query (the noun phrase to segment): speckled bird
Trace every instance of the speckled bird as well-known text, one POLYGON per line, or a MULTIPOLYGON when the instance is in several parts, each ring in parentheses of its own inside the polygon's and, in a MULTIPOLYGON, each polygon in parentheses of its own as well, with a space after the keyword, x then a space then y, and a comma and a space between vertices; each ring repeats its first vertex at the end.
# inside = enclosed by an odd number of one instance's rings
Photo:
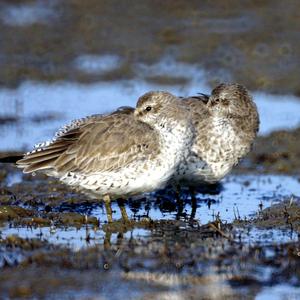
POLYGON ((108 115, 96 115, 77 120, 59 130, 52 141, 37 145, 33 151, 26 153, 22 159, 17 162, 18 167, 23 168, 24 173, 30 173, 39 171, 58 178, 63 182, 69 185, 91 193, 107 201, 111 199, 122 198, 163 188, 167 185, 178 168, 179 164, 188 157, 192 144, 194 135, 189 108, 178 98, 168 92, 149 92, 139 98, 135 109, 128 107, 119 109, 108 115))
POLYGON ((192 115, 192 121, 196 132, 194 141, 187 161, 183 162, 184 166, 180 165, 176 176, 176 180, 183 185, 192 186, 196 186, 202 183, 216 183, 226 176, 239 161, 248 154, 251 149, 259 128, 259 115, 255 104, 250 94, 246 88, 239 84, 219 84, 212 92, 210 96, 204 94, 194 97, 185 98, 181 100, 191 109, 192 115))
POLYGON ((198 96, 180 99, 167 92, 149 92, 140 98, 135 109, 128 107, 119 109, 108 115, 96 115, 77 120, 59 130, 52 141, 37 145, 34 150, 26 154, 16 164, 23 169, 25 173, 40 171, 60 179, 63 183, 88 191, 97 197, 103 198, 107 203, 112 199, 126 197, 152 191, 163 188, 168 184, 179 184, 191 187, 195 187, 204 183, 214 183, 220 180, 250 151, 259 127, 259 118, 256 106, 246 88, 238 84, 221 84, 214 89, 210 96, 202 94, 198 96))

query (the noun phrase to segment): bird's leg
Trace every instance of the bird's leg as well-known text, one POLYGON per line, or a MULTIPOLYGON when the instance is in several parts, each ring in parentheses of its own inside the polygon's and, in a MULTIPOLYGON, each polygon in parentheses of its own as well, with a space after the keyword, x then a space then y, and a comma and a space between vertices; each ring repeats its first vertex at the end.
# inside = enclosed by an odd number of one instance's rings
POLYGON ((179 184, 178 183, 175 187, 175 195, 176 195, 175 197, 178 209, 176 219, 180 219, 180 216, 182 216, 182 214, 184 206, 183 202, 181 198, 181 188, 179 184))
POLYGON ((180 201, 181 196, 180 198, 181 194, 181 186, 179 184, 175 184, 177 185, 174 185, 174 188, 177 202, 179 199, 180 201))
POLYGON ((189 187, 189 191, 191 196, 191 206, 192 208, 190 218, 191 222, 194 218, 196 213, 197 205, 197 200, 195 190, 193 187, 189 187))
POLYGON ((112 215, 111 200, 109 196, 110 195, 105 195, 103 198, 103 199, 105 206, 108 222, 111 223, 112 221, 112 215))
POLYGON ((124 222, 125 223, 129 222, 129 220, 126 210, 124 203, 124 199, 118 199, 117 202, 120 209, 121 215, 122 215, 122 219, 124 222))
POLYGON ((111 230, 110 232, 109 230, 105 232, 104 244, 104 248, 105 250, 109 250, 111 247, 111 234, 112 236, 111 230))

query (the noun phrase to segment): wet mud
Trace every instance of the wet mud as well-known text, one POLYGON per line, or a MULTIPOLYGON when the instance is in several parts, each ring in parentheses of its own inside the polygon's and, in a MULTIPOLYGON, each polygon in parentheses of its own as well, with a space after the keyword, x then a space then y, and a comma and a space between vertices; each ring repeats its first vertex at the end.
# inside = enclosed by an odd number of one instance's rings
MULTIPOLYGON (((190 299, 216 299, 223 297, 230 299, 242 298, 251 299, 263 295, 268 287, 284 288, 283 283, 288 286, 288 295, 295 297, 299 296, 300 272, 300 193, 300 181, 295 174, 297 166, 289 169, 274 169, 274 165, 263 159, 259 165, 255 159, 262 155, 259 149, 272 149, 275 140, 281 141, 282 137, 298 135, 298 129, 292 132, 280 132, 259 138, 253 152, 236 172, 218 185, 199 189, 195 200, 184 189, 178 199, 172 190, 166 190, 145 196, 138 200, 130 199, 113 203, 113 222, 108 223, 103 203, 72 190, 57 181, 42 175, 31 176, 23 174, 10 164, 1 164, 0 215, 0 291, 3 298, 92 299, 122 299, 125 292, 129 299, 145 299, 179 297, 190 299), (125 207, 126 217, 122 214, 121 207, 125 207), (279 172, 283 175, 274 176, 279 172)), ((298 147, 285 138, 286 143, 281 142, 277 151, 291 153, 283 160, 293 166, 289 159, 297 156, 298 147)))
POLYGON ((251 152, 249 156, 249 165, 253 166, 259 170, 260 172, 292 174, 299 177, 300 171, 300 128, 295 130, 285 131, 279 131, 271 133, 268 137, 258 137, 258 138, 254 146, 254 151, 251 152))
MULTIPOLYGON (((0 299, 125 299, 163 299, 300 299, 300 128, 269 133, 276 128, 297 128, 297 115, 290 124, 288 118, 298 103, 297 97, 287 104, 286 116, 269 114, 269 102, 260 103, 263 113, 262 136, 258 137, 251 153, 219 185, 200 187, 194 198, 184 188, 178 196, 171 188, 138 198, 112 202, 113 221, 108 223, 105 205, 98 199, 92 199, 67 187, 55 180, 42 175, 31 176, 23 174, 11 164, 0 164, 0 299), (268 127, 267 120, 274 125, 268 127)), ((213 5, 206 1, 158 1, 99 1, 26 1, 0 2, 0 80, 3 109, 0 118, 2 149, 28 149, 38 136, 44 138, 63 120, 78 116, 64 115, 78 102, 82 102, 79 111, 89 106, 95 111, 109 110, 108 102, 122 103, 136 87, 128 79, 135 80, 142 90, 149 86, 157 88, 178 87, 177 93, 188 93, 208 84, 212 86, 224 81, 238 81, 251 90, 268 91, 273 93, 299 95, 300 40, 298 36, 299 18, 299 1, 263 1, 246 2, 228 1, 215 1, 213 5), (61 82, 71 85, 66 88, 39 86, 41 82, 61 82), (67 106, 60 106, 60 99, 54 96, 60 93, 67 98, 76 97, 75 101, 66 100, 67 106), (89 84, 90 95, 79 84, 99 82, 98 89, 89 84), (31 109, 42 100, 46 102, 45 108, 31 109), (106 102, 96 100, 103 88, 106 102), (92 105, 84 103, 85 95, 95 100, 92 105), (36 125, 40 135, 33 137, 36 125), (110 94, 123 96, 114 100, 110 94), (30 93, 35 89, 39 90, 33 97, 30 93), (105 89, 106 81, 112 86, 105 89), (37 81, 30 85, 27 81, 37 81)), ((21 154, 14 152, 0 152, 0 157, 21 154)), ((259 98, 275 96, 263 94, 259 98)))
MULTIPOLYGON (((299 2, 295 0, 286 4, 281 1, 224 2, 192 1, 186 2, 181 0, 171 1, 144 1, 140 2, 95 0, 86 2, 77 0, 67 1, 48 1, 44 2, 30 1, 2 1, 0 19, 1 48, 0 53, 0 83, 6 86, 16 86, 25 80, 35 80, 56 81, 61 80, 76 81, 84 83, 105 80, 115 80, 132 78, 137 75, 136 64, 142 62, 150 65, 157 62, 164 56, 170 56, 181 62, 197 64, 203 68, 208 82, 213 85, 221 81, 238 81, 252 90, 266 90, 278 93, 288 93, 299 94, 298 73, 300 63, 299 56, 300 49, 298 27, 299 29, 299 2), (108 55, 110 59, 108 64, 89 62, 88 57, 95 58, 108 55)), ((173 74, 162 76, 149 76, 149 81, 159 83, 185 83, 185 78, 174 78, 173 74)))

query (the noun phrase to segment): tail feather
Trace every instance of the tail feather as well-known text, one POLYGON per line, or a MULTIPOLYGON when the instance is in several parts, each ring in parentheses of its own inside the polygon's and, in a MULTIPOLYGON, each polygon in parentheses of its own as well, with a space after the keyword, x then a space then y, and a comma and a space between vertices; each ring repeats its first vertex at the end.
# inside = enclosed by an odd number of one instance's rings
POLYGON ((53 159, 45 160, 44 160, 37 162, 26 165, 18 165, 23 168, 24 168, 23 171, 25 173, 30 173, 41 170, 51 169, 50 166, 55 162, 56 158, 51 158, 53 159))
POLYGON ((34 152, 29 154, 25 154, 23 158, 19 161, 18 160, 18 164, 21 164, 25 162, 25 163, 30 161, 33 162, 35 161, 33 160, 38 160, 42 157, 43 157, 47 158, 48 156, 53 155, 59 156, 64 150, 65 152, 65 146, 60 146, 62 147, 50 148, 46 148, 45 150, 34 152))
POLYGON ((54 174, 58 173, 60 168, 61 168, 65 165, 70 169, 72 165, 70 161, 74 159, 74 155, 70 155, 66 159, 63 154, 70 149, 70 146, 76 142, 82 133, 81 129, 86 123, 95 118, 94 116, 82 119, 76 120, 60 129, 52 140, 43 143, 37 144, 32 151, 22 155, 0 158, 0 162, 12 162, 17 164, 17 167, 22 168, 24 173, 29 173, 41 170, 48 174, 54 174), (59 163, 57 167, 57 162, 59 163))
POLYGON ((57 158, 59 156, 60 152, 56 152, 44 153, 47 151, 43 151, 43 155, 35 156, 29 156, 22 159, 18 161, 17 160, 17 164, 21 166, 22 165, 33 164, 38 163, 43 161, 47 161, 53 158, 57 158))

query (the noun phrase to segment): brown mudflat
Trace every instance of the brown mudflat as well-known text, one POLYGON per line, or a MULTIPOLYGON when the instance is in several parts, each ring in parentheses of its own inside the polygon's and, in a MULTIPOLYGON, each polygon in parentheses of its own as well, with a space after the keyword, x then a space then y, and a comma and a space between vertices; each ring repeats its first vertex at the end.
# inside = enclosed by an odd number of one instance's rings
MULTIPOLYGON (((236 219, 233 223, 225 224, 220 221, 202 225, 196 220, 192 221, 190 217, 191 209, 184 199, 185 207, 181 212, 180 204, 165 196, 158 195, 158 198, 126 203, 126 208, 135 216, 129 224, 118 220, 107 225, 105 216, 100 213, 95 216, 88 213, 101 205, 98 201, 86 199, 84 195, 75 193, 56 181, 40 175, 33 177, 23 174, 23 182, 8 187, 2 180, 1 198, 2 231, 4 235, 8 224, 22 236, 22 229, 37 234, 29 239, 12 236, 1 238, 0 247, 5 259, 1 256, 0 263, 5 261, 6 267, 1 269, 0 282, 2 295, 12 297, 62 297, 65 293, 78 294, 83 292, 90 297, 107 296, 129 290, 136 293, 130 295, 133 299, 138 298, 160 297, 171 294, 176 284, 182 284, 183 288, 176 291, 187 298, 191 298, 195 295, 201 295, 205 298, 222 297, 233 299, 244 296, 242 290, 247 292, 248 296, 255 297, 263 287, 293 281, 300 282, 299 265, 299 244, 293 238, 290 242, 277 240, 280 233, 287 238, 299 232, 299 201, 297 197, 285 199, 281 204, 263 208, 271 201, 283 200, 274 188, 271 199, 263 201, 263 206, 253 207, 258 216, 245 220, 236 219), (160 208, 168 220, 148 219, 146 215, 140 215, 144 204, 150 204, 160 208), (255 227, 257 234, 261 234, 260 244, 249 243, 248 237, 255 227), (69 231, 69 248, 66 243, 55 244, 55 236, 63 235, 69 231), (71 242, 83 233, 81 242, 86 247, 75 251, 71 242), (270 277, 258 276, 260 269, 272 267, 270 277), (217 270, 217 274, 209 275, 204 270, 217 270), (94 232, 101 232, 100 237, 94 236, 94 232), (180 216, 178 220, 174 220, 174 214, 180 216), (220 291, 212 295, 212 290, 220 291), (48 234, 50 226, 53 233, 48 234), (273 241, 268 244, 267 239, 273 241)), ((3 180, 16 173, 16 169, 2 164, 3 180)), ((212 196, 208 196, 207 201, 199 200, 197 209, 205 208, 206 214, 211 212, 207 206, 212 196)), ((261 140, 267 144, 270 138, 258 138, 258 147, 261 140)), ((265 171, 271 170, 268 164, 263 164, 265 171)), ((244 190, 251 183, 244 181, 244 190)), ((244 176, 245 170, 238 177, 244 176)), ((291 287, 290 293, 294 293, 291 287)))
MULTIPOLYGON (((298 79, 300 43, 294 28, 299 28, 299 18, 297 13, 300 8, 299 1, 291 0, 286 6, 279 0, 268 2, 251 2, 247 3, 216 1, 213 6, 208 2, 191 1, 187 3, 181 0, 159 2, 155 1, 143 1, 138 3, 128 0, 122 1, 122 5, 117 1, 93 0, 86 2, 78 0, 60 1, 50 7, 50 18, 40 22, 33 22, 23 26, 10 25, 2 21, 0 31, 3 43, 0 52, 2 58, 0 72, 1 84, 15 86, 27 79, 48 81, 65 80, 84 82, 93 82, 101 80, 115 80, 135 77, 135 62, 155 63, 165 55, 174 56, 178 61, 199 64, 205 68, 208 81, 214 86, 218 82, 226 81, 241 82, 252 90, 267 90, 280 93, 299 93, 298 79), (75 68, 74 63, 79 54, 105 55, 109 53, 122 57, 122 62, 118 68, 99 74, 88 74, 75 68)), ((148 80, 160 83, 186 83, 187 77, 175 77, 171 74, 160 76, 148 75, 148 80)), ((4 1, 1 5, 3 10, 7 5, 12 5, 11 1, 4 1)), ((22 4, 32 5, 33 1, 23 1, 22 4)))

